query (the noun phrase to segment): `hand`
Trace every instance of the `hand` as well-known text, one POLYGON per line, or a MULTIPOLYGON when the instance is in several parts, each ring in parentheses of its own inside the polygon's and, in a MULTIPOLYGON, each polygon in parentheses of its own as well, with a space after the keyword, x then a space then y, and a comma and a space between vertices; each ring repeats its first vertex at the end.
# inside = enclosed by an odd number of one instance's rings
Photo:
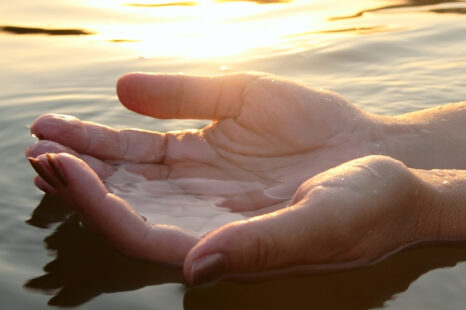
POLYGON ((288 208, 244 221, 232 223, 213 232, 199 242, 189 253, 185 261, 184 270, 188 283, 195 284, 208 282, 223 276, 246 275, 276 272, 290 274, 308 271, 315 272, 345 269, 374 263, 405 247, 425 241, 440 240, 438 216, 437 211, 428 202, 432 196, 432 188, 419 174, 424 175, 424 172, 409 169, 402 163, 389 157, 381 156, 369 156, 345 163, 311 178, 302 184, 291 201, 288 208))
MULTIPOLYGON (((301 184, 310 177, 348 160, 378 152, 382 147, 377 135, 382 125, 379 118, 361 111, 333 93, 313 90, 297 84, 266 75, 239 74, 216 77, 197 77, 178 75, 158 75, 130 74, 120 79, 117 89, 121 102, 132 111, 158 118, 194 118, 215 120, 212 124, 200 130, 163 133, 134 130, 115 130, 108 127, 71 118, 48 115, 41 116, 31 127, 33 133, 42 140, 29 148, 26 153, 31 159, 39 175, 34 182, 38 187, 50 193, 60 195, 74 206, 86 224, 103 234, 115 246, 128 255, 148 260, 167 262, 182 262, 188 253, 199 241, 200 237, 179 228, 146 222, 123 200, 107 191, 101 180, 109 178, 116 171, 110 161, 124 162, 126 170, 143 175, 146 179, 175 180, 193 178, 183 188, 187 193, 208 191, 225 198, 222 205, 249 216, 264 214, 283 208, 301 184), (225 194, 215 184, 198 188, 194 177, 218 181, 240 181, 237 194, 225 194), (259 189, 249 190, 243 187, 241 182, 260 184, 259 189), (55 155, 47 153, 69 153, 55 155)), ((185 266, 189 270, 194 256, 190 255, 185 266)), ((203 239, 204 243, 217 234, 210 234, 203 239)), ((202 248, 200 242, 190 253, 196 253, 196 248, 202 248)), ((235 224, 220 229, 227 232, 235 224)), ((289 208, 277 212, 288 213, 289 208)))

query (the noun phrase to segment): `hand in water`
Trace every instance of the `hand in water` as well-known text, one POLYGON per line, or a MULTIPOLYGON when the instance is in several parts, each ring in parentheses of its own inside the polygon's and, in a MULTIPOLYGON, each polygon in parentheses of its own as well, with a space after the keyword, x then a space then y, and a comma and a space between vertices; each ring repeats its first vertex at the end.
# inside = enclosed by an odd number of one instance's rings
MULTIPOLYGON (((183 262, 188 283, 198 283, 212 276, 213 271, 224 273, 258 272, 291 265, 338 263, 372 259, 405 244, 395 237, 389 244, 381 244, 380 233, 390 234, 389 229, 376 232, 376 228, 387 224, 386 217, 401 217, 404 209, 387 203, 382 199, 399 192, 401 202, 410 186, 398 186, 397 182, 385 186, 376 173, 386 173, 386 168, 364 168, 382 160, 387 166, 400 164, 384 159, 365 158, 360 164, 350 163, 313 178, 316 174, 349 160, 378 152, 383 146, 376 136, 383 126, 381 118, 364 113, 333 93, 313 90, 297 84, 266 75, 244 74, 215 77, 195 77, 191 76, 130 74, 120 79, 117 89, 120 100, 130 110, 157 118, 210 119, 214 122, 201 130, 162 133, 134 130, 116 130, 97 124, 51 115, 41 116, 32 126, 32 132, 41 140, 26 151, 39 175, 35 180, 36 185, 47 192, 60 195, 74 206, 85 224, 104 235, 111 243, 127 255, 148 260, 172 263, 183 262), (181 193, 222 197, 222 205, 253 219, 226 225, 202 238, 181 228, 144 221, 126 201, 108 191, 101 181, 114 177, 115 169, 111 161, 123 163, 126 170, 152 180, 173 180, 181 193), (382 206, 372 205, 380 198, 382 206), (46 153, 69 153, 52 155, 46 153)), ((412 179, 411 174, 401 171, 403 178, 412 179)), ((162 189, 160 195, 171 191, 162 189)))

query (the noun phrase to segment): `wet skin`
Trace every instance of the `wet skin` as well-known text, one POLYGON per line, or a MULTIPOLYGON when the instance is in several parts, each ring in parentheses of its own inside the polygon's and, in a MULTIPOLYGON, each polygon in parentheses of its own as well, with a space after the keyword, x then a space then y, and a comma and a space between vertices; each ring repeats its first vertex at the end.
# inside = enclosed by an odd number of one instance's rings
MULTIPOLYGON (((463 199, 461 188, 464 173, 460 171, 449 172, 449 188, 445 190, 444 178, 426 171, 409 168, 464 168, 464 159, 456 155, 429 154, 425 149, 442 147, 443 152, 448 153, 450 145, 434 138, 452 130, 436 119, 450 117, 449 126, 465 127, 459 113, 463 104, 453 105, 446 109, 425 111, 394 118, 365 113, 335 94, 316 90, 269 75, 257 74, 237 74, 215 77, 130 74, 119 79, 117 89, 120 100, 130 110, 156 118, 211 119, 213 123, 202 129, 165 133, 136 130, 118 130, 73 118, 48 114, 38 118, 30 129, 41 140, 27 149, 26 154, 39 175, 34 183, 44 191, 62 197, 74 208, 86 225, 100 233, 112 244, 126 255, 150 261, 184 264, 184 273, 188 284, 199 284, 222 276, 242 273, 251 274, 292 266, 311 265, 318 269, 339 267, 346 268, 371 262, 408 245, 429 240, 462 238, 462 229, 443 229, 444 225, 433 219, 440 211, 445 192, 456 201, 463 199), (204 187, 194 182, 186 182, 184 189, 187 193, 194 189, 201 194, 203 190, 225 197, 225 206, 248 215, 251 219, 228 224, 202 237, 180 228, 146 222, 127 202, 109 192, 103 182, 115 172, 113 161, 121 162, 128 170, 150 179, 161 180, 199 178, 214 180, 204 187), (227 196, 219 189, 223 181, 233 181, 260 183, 265 190, 240 189, 241 195, 227 196), (425 142, 426 128, 435 132, 428 137, 434 142, 425 142)), ((463 212, 452 203, 451 211, 463 212)), ((451 138, 463 141, 459 132, 451 138)), ((466 147, 452 143, 457 150, 466 147)))

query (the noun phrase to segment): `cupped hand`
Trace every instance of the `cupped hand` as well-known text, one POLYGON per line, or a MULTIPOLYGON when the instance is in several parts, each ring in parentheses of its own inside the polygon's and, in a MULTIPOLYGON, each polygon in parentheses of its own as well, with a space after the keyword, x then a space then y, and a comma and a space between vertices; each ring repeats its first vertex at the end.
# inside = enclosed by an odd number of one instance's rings
POLYGON ((299 187, 287 208, 247 220, 229 224, 213 232, 203 239, 189 252, 184 265, 184 273, 189 284, 205 283, 223 277, 248 277, 260 273, 264 276, 340 270, 372 264, 406 247, 426 241, 432 228, 428 219, 433 214, 431 208, 427 208, 423 202, 429 195, 429 188, 416 172, 409 169, 402 163, 389 157, 378 155, 374 155, 350 161, 310 178, 299 187))
MULTIPOLYGON (((236 74, 214 77, 171 75, 128 74, 119 80, 117 89, 120 100, 130 110, 156 118, 209 119, 214 121, 203 129, 161 133, 133 129, 119 130, 73 118, 49 114, 39 117, 30 129, 41 140, 26 151, 39 175, 35 180, 36 185, 45 191, 62 196, 74 206, 86 224, 103 234, 113 244, 128 255, 149 260, 167 262, 182 262, 191 250, 185 263, 185 272, 190 280, 194 257, 216 233, 207 234, 199 244, 200 236, 176 227, 147 222, 124 200, 109 192, 102 182, 115 175, 115 162, 122 164, 126 170, 150 180, 184 180, 178 186, 182 193, 200 195, 221 196, 221 205, 248 217, 262 215, 272 218, 277 214, 293 214, 294 207, 288 207, 288 202, 304 181, 325 170, 352 159, 379 152, 381 147, 377 135, 381 123, 378 118, 361 111, 337 95, 329 92, 313 90, 301 85, 268 75, 256 74, 236 74), (210 180, 199 185, 199 180, 210 180)), ((272 267, 258 263, 251 271, 272 267)), ((235 225, 227 225, 218 231, 234 229, 235 225)), ((247 234, 238 234, 248 239, 247 234)))

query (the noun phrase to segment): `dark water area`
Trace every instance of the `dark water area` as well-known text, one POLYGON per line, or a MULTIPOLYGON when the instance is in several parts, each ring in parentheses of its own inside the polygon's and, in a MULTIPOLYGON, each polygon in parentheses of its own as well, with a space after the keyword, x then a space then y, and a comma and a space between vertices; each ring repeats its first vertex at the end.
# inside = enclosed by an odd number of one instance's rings
POLYGON ((35 34, 58 35, 88 35, 93 33, 84 30, 76 29, 53 29, 37 28, 27 27, 7 26, 2 26, 0 29, 2 31, 14 34, 35 34))
MULTIPOLYGON (((358 12, 354 14, 346 16, 334 17, 330 17, 330 20, 346 19, 353 18, 357 18, 362 16, 367 13, 384 11, 392 9, 398 9, 409 8, 407 9, 418 8, 423 9, 423 7, 430 5, 435 5, 447 3, 455 3, 464 2, 460 0, 458 1, 455 0, 453 1, 423 0, 414 0, 410 1, 403 1, 405 2, 393 1, 397 4, 391 4, 373 8, 369 9, 365 9, 358 12)), ((446 9, 428 9, 428 11, 436 13, 441 13, 445 12, 462 14, 464 12, 464 8, 448 8, 446 9)))
POLYGON ((134 71, 178 72, 202 74, 218 74, 237 71, 265 71, 299 81, 311 87, 331 89, 367 111, 387 115, 394 115, 466 99, 466 42, 465 1, 355 1, 350 3, 336 1, 243 1, 137 2, 102 1, 99 5, 84 0, 71 3, 49 0, 32 5, 29 1, 0 2, 1 21, 0 42, 0 152, 2 158, 0 180, 0 294, 2 309, 46 309, 57 306, 84 309, 377 309, 464 309, 466 282, 466 247, 460 245, 423 247, 402 252, 376 265, 344 272, 246 283, 220 282, 206 287, 186 288, 179 268, 147 263, 127 258, 111 248, 101 239, 81 226, 75 214, 62 202, 37 190, 32 183, 34 174, 22 153, 35 139, 30 136, 28 126, 40 114, 50 112, 68 114, 119 128, 136 127, 160 131, 203 127, 207 121, 191 120, 155 120, 133 114, 119 105, 114 90, 115 81, 124 73, 134 71))

